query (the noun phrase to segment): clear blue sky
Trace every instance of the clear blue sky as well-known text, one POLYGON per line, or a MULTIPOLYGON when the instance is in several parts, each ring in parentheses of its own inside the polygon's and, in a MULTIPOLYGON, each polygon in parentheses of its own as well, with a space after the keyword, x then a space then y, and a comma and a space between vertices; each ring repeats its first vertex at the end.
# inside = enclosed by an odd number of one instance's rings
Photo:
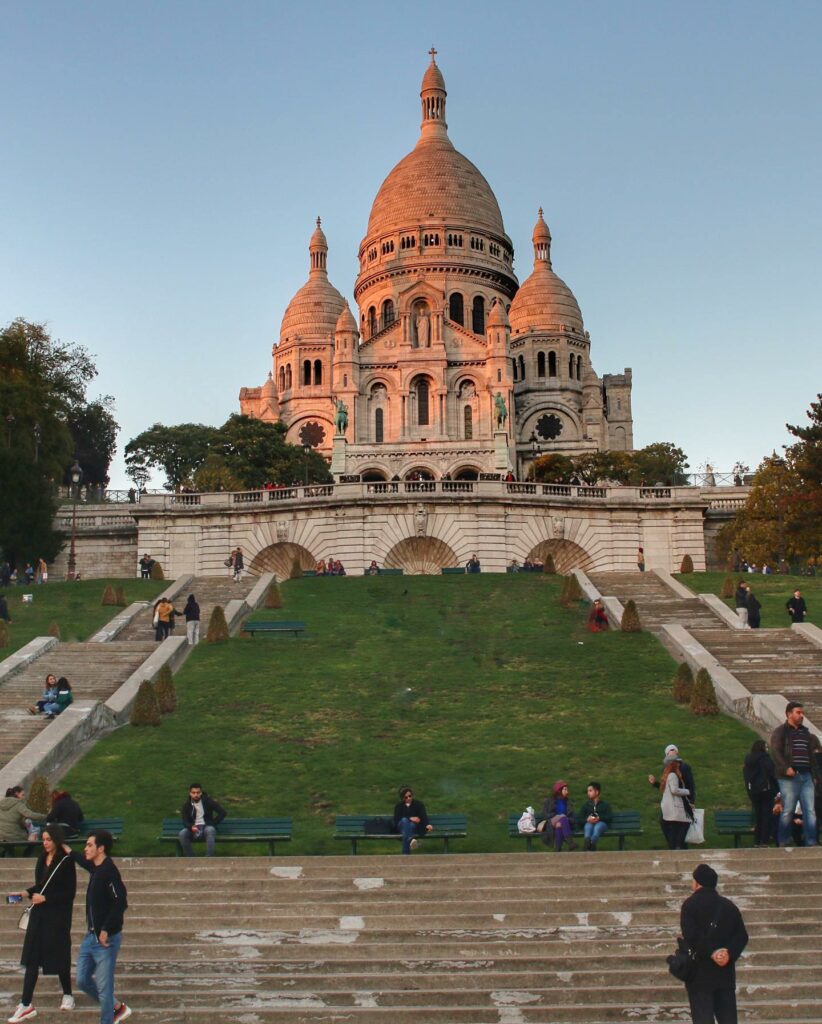
MULTIPOLYGON (((799 422, 822 383, 822 155, 819 3, 701 2, 418 2, 411 5, 356 2, 39 2, 2 4, 0 80, 4 156, 0 164, 0 323, 18 316, 48 324, 54 336, 88 346, 101 372, 93 391, 115 395, 122 444, 155 421, 221 423, 237 406, 238 389, 263 383, 285 305, 307 276, 307 242, 318 212, 328 237, 330 280, 352 301, 357 251, 379 183, 418 138, 418 86, 433 42, 446 80, 450 138, 484 173, 498 197, 521 281, 531 271, 531 230, 540 204, 552 229, 554 266, 580 301, 598 374, 634 368, 635 444, 670 439, 686 449, 693 469, 708 460, 723 469, 740 459, 752 464, 787 440, 784 422, 799 422)), ((119 455, 112 485, 127 483, 119 455)))

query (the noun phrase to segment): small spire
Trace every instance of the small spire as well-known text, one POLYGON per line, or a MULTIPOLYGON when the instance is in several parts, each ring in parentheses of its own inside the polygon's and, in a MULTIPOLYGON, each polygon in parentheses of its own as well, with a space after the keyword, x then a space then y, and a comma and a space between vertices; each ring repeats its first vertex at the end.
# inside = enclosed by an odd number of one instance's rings
POLYGON ((422 130, 425 135, 447 136, 445 118, 446 98, 447 94, 443 76, 436 62, 437 51, 433 45, 429 51, 431 61, 424 74, 420 93, 422 109, 422 130))
POLYGON ((310 239, 309 245, 310 261, 310 273, 326 273, 326 267, 328 247, 327 239, 321 227, 321 218, 317 215, 316 222, 316 227, 310 239))
POLYGON ((551 262, 550 254, 551 242, 551 236, 550 231, 544 219, 542 206, 540 207, 536 224, 532 236, 532 240, 534 247, 534 251, 535 263, 540 262, 546 262, 550 268, 551 262))

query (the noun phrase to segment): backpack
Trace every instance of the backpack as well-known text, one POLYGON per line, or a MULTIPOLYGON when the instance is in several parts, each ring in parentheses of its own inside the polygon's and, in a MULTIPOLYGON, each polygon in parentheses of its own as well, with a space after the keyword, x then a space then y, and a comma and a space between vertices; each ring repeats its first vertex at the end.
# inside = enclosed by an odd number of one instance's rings
POLYGON ((519 818, 517 826, 519 834, 530 834, 536 832, 536 821, 533 807, 528 806, 519 818))
POLYGON ((363 831, 365 835, 389 835, 394 833, 393 823, 392 819, 381 817, 374 817, 364 821, 363 831))

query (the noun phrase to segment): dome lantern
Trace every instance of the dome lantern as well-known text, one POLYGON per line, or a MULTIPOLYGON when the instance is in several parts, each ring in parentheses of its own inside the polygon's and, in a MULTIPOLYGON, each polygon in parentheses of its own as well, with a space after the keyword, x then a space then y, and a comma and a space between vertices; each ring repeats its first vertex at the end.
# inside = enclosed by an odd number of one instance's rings
POLYGON ((422 111, 422 120, 421 129, 424 134, 447 135, 447 125, 445 120, 446 98, 447 94, 443 76, 435 61, 437 50, 432 46, 430 51, 431 61, 423 77, 420 94, 422 111))
POLYGON ((309 243, 310 263, 310 273, 313 274, 319 272, 325 274, 327 273, 326 265, 327 261, 328 246, 326 237, 321 227, 321 218, 318 216, 316 220, 316 228, 312 235, 309 243))
POLYGON ((542 207, 539 207, 538 218, 532 236, 532 240, 534 247, 535 266, 537 261, 545 262, 551 267, 550 249, 552 240, 549 228, 544 219, 542 207))

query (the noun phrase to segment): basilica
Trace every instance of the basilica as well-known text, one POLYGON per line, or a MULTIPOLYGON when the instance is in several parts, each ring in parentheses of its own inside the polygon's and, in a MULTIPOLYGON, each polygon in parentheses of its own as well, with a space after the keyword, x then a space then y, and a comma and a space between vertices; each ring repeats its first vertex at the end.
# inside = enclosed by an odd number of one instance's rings
POLYGON ((374 199, 359 256, 353 309, 328 278, 328 244, 319 219, 309 242, 309 278, 288 304, 273 352, 273 367, 262 387, 240 389, 240 410, 246 415, 286 424, 289 442, 317 449, 329 459, 334 476, 365 479, 475 479, 484 474, 525 476, 530 462, 541 454, 632 449, 631 371, 598 377, 591 364, 590 342, 575 295, 553 270, 551 233, 540 208, 533 233, 533 270, 521 285, 513 271, 514 254, 495 195, 479 170, 452 145, 446 125, 446 84, 433 52, 420 90, 422 123, 417 145, 388 174, 374 199))

